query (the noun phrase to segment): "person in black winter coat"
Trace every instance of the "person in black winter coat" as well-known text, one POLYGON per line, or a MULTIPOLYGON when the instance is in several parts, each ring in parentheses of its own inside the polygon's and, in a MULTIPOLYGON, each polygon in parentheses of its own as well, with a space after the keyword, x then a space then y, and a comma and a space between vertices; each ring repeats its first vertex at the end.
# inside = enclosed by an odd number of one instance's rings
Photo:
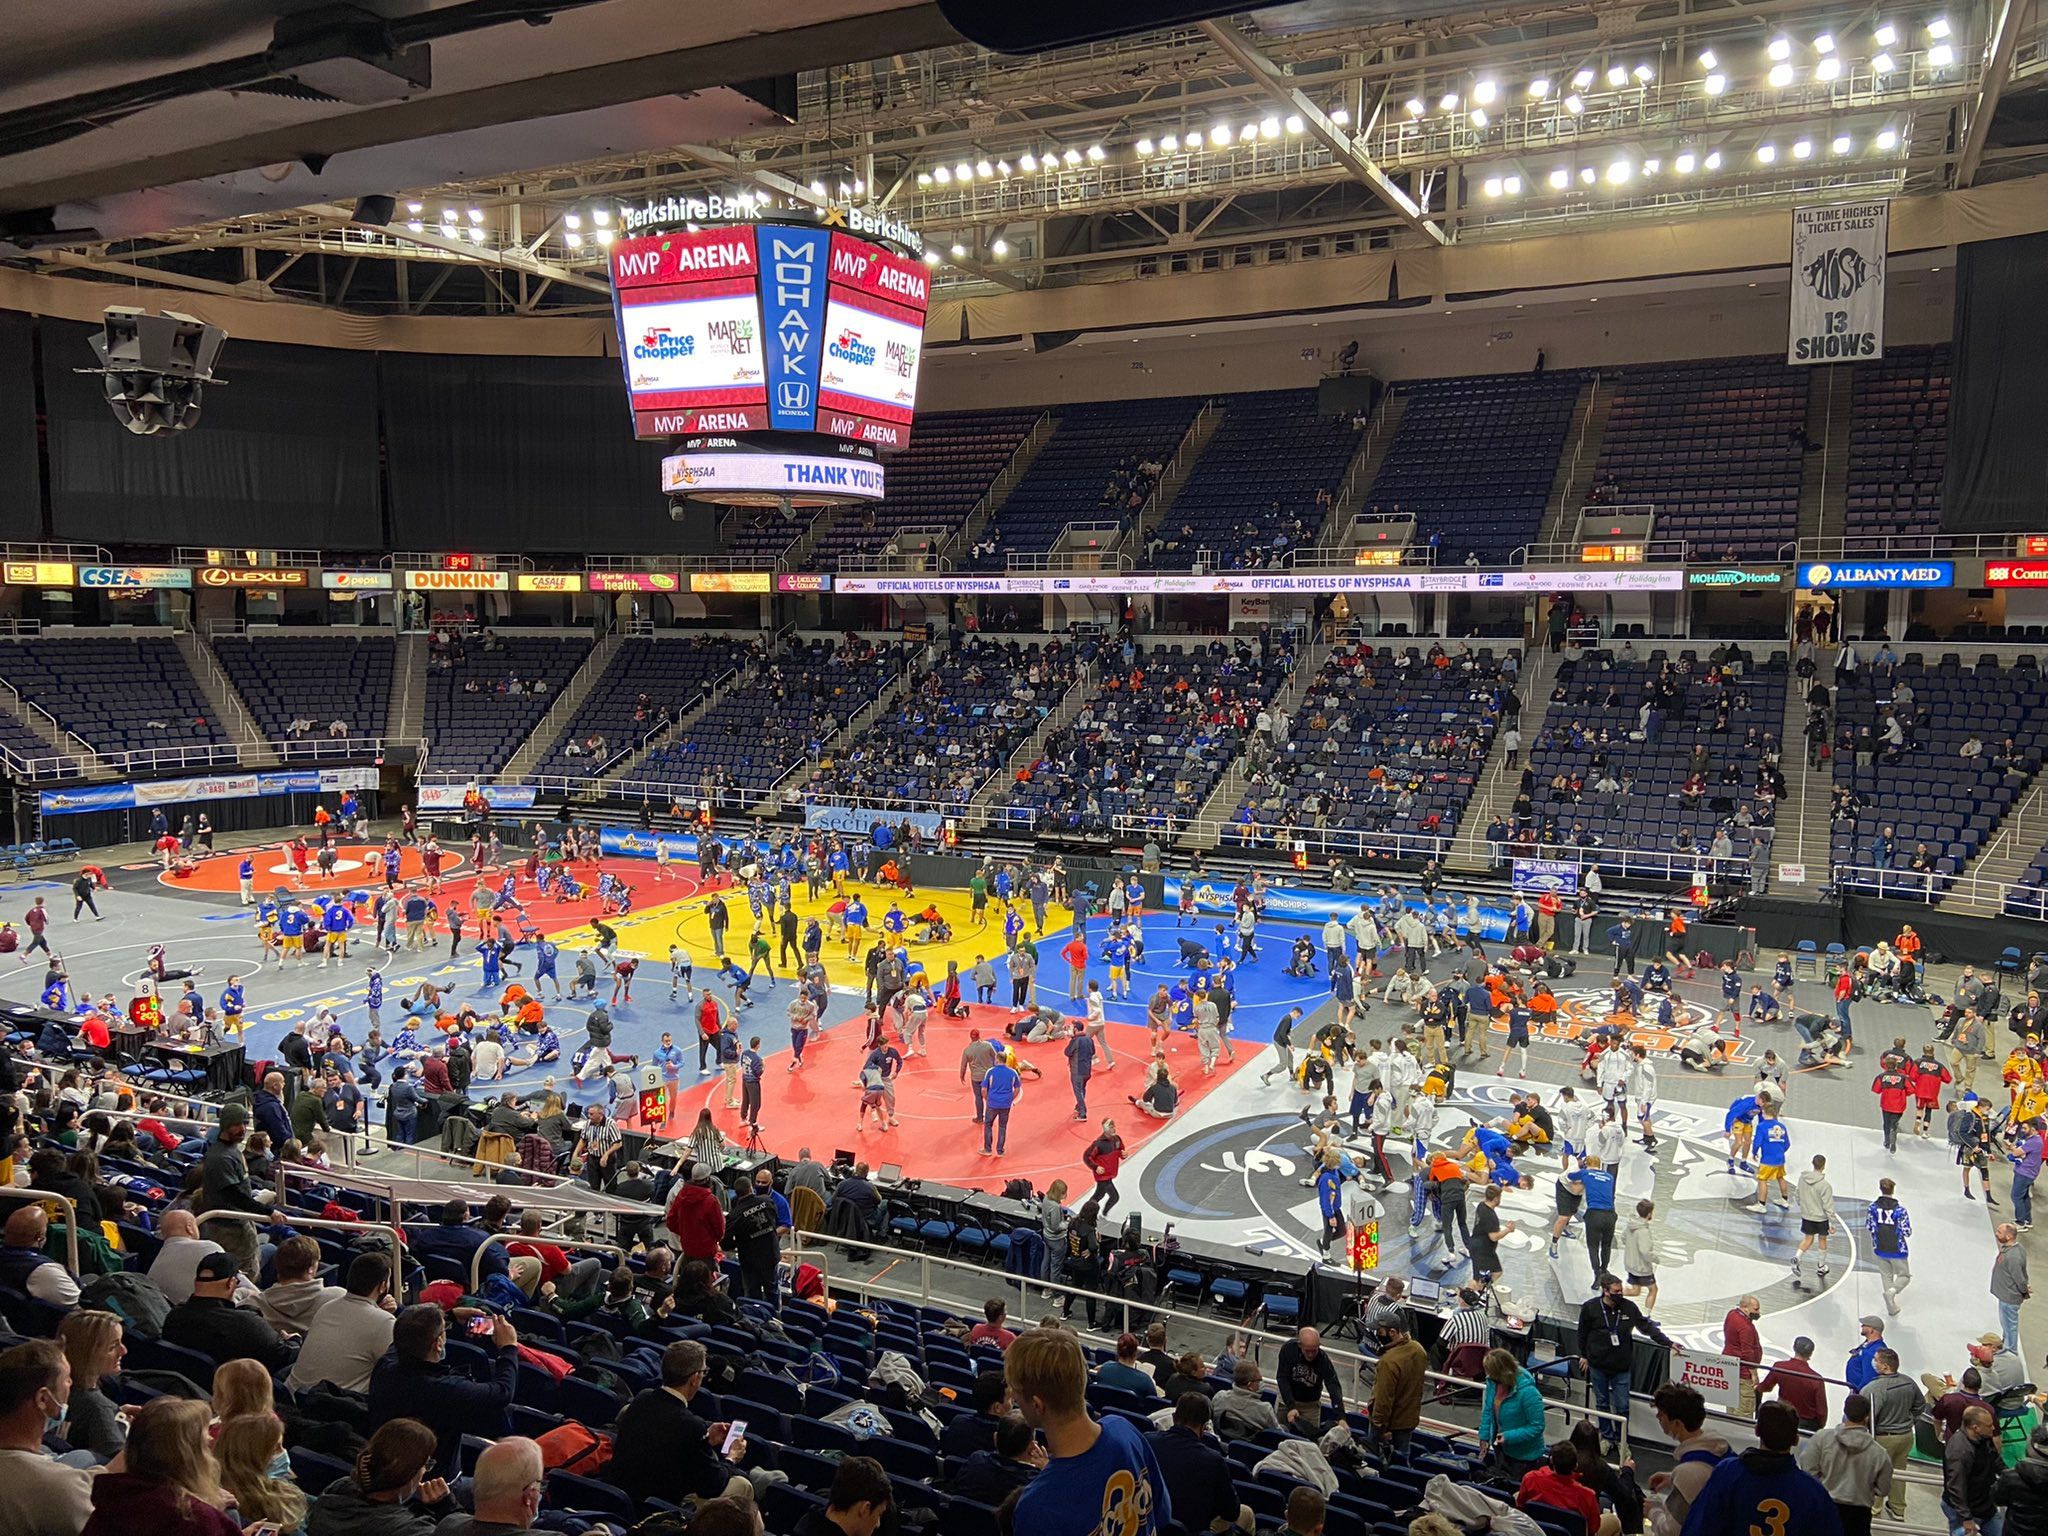
POLYGON ((2026 1453, 2018 1463, 2000 1473, 1993 1487, 1993 1501, 2006 1511, 2005 1536, 2048 1536, 2048 1424, 2035 1428, 2026 1453))

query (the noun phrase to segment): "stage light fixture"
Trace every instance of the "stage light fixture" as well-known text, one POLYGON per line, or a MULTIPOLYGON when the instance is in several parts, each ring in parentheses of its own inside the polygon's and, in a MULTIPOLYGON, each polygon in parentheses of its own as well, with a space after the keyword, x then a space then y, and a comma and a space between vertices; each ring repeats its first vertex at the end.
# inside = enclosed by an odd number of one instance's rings
POLYGON ((1606 73, 1606 81, 1610 88, 1619 89, 1626 84, 1628 77, 1628 71, 1624 66, 1616 64, 1609 67, 1606 73))
POLYGON ((931 174, 931 179, 939 185, 950 185, 952 180, 952 173, 948 167, 941 165, 934 168, 931 174))
POLYGON ((1100 144, 1093 144, 1086 150, 1086 159, 1092 163, 1102 163, 1106 157, 1106 153, 1100 144))
POLYGON ((1498 95, 1498 87, 1493 80, 1481 80, 1474 85, 1472 94, 1474 101, 1483 106, 1492 104, 1498 95))
POLYGON ((1019 165, 1026 172, 1031 172, 1037 170, 1037 158, 1032 152, 1026 151, 1020 157, 1019 165))
POLYGON ((1802 139, 1795 142, 1791 149, 1794 159, 1803 161, 1811 158, 1813 151, 1813 146, 1810 140, 1802 139))
POLYGON ((1405 109, 1411 117, 1419 117, 1427 111, 1426 104, 1418 97, 1411 97, 1405 104, 1405 109))
POLYGON ((1267 139, 1274 139, 1280 136, 1281 130, 1281 125, 1278 117, 1270 116, 1263 119, 1259 125, 1260 137, 1267 139))
POLYGON ((1837 135, 1832 141, 1831 150, 1837 156, 1849 154, 1853 148, 1853 141, 1849 135, 1837 135))
POLYGON ((1835 42, 1830 33, 1823 33, 1816 36, 1813 40, 1812 46, 1816 52, 1824 55, 1833 53, 1835 49, 1835 42))
POLYGON ((1330 121, 1339 126, 1347 126, 1351 120, 1351 115, 1346 107, 1337 104, 1329 113, 1330 121))
POLYGON ((583 242, 583 236, 577 232, 572 230, 565 233, 564 242, 569 249, 581 249, 583 242))
POLYGON ((1006 240, 999 237, 993 241, 990 248, 993 255, 998 258, 1007 256, 1010 248, 1006 240))
POLYGON ((416 216, 422 213, 423 209, 423 205, 417 201, 407 201, 406 208, 408 213, 416 216))
POLYGON ((1722 163, 1722 157, 1719 151, 1713 151, 1708 154, 1703 162, 1704 168, 1709 171, 1719 170, 1722 163))
POLYGON ((963 258, 966 254, 966 249, 964 245, 955 242, 950 248, 952 256, 956 259, 963 258))
POLYGON ((1217 124, 1210 130, 1209 139, 1212 146, 1219 147, 1225 146, 1230 142, 1232 135, 1232 130, 1228 124, 1217 124))
POLYGON ((1795 71, 1788 62, 1774 65, 1767 76, 1768 82, 1772 87, 1782 89, 1792 84, 1795 77, 1795 71))
POLYGON ((1643 175, 1650 176, 1658 174, 1661 169, 1661 159, 1655 158, 1649 158, 1642 163, 1641 170, 1643 175))
POLYGON ((1941 43, 1934 46, 1928 50, 1927 57, 1930 67, 1939 70, 1952 66, 1955 60, 1955 53, 1953 47, 1945 43, 1941 43))
POLYGON ((1285 119, 1284 124, 1285 131, 1290 135, 1298 135, 1305 131, 1305 121, 1299 114, 1291 114, 1285 119))
POLYGON ((1873 40, 1878 49, 1889 49, 1897 43, 1899 34, 1893 25, 1886 23, 1880 25, 1873 34, 1873 40))
POLYGON ((1511 175, 1503 179, 1503 190, 1507 196, 1517 196, 1523 191, 1522 177, 1511 175))
POLYGON ((985 158, 977 162, 974 168, 976 176, 982 179, 989 179, 994 175, 992 163, 985 158))
POLYGON ((1726 78, 1722 73, 1709 73, 1703 83, 1703 89, 1708 96, 1719 96, 1726 90, 1726 78))
POLYGON ((1457 92, 1446 92, 1439 101, 1439 108, 1442 112, 1449 113, 1457 110, 1461 99, 1457 92))
POLYGON ((1775 163, 1777 153, 1775 144, 1766 143, 1759 146, 1756 152, 1756 157, 1759 162, 1767 165, 1775 163))
POLYGON ((1579 174, 1582 183, 1590 186, 1597 182, 1598 174, 1594 168, 1590 166, 1582 167, 1579 174))
POLYGON ((1139 138, 1134 147, 1137 154, 1142 157, 1149 157, 1154 151, 1154 142, 1149 138, 1139 138))
POLYGON ((1636 66, 1632 73, 1634 77, 1638 82, 1646 85, 1655 79, 1655 70, 1647 63, 1636 66))
POLYGON ((1882 151, 1889 151, 1895 148, 1900 140, 1896 131, 1889 127, 1879 132, 1874 141, 1875 147, 1882 151))
POLYGON ((813 196, 823 198, 826 194, 826 187, 821 180, 813 179, 809 184, 809 190, 813 196))
POLYGON ((1774 61, 1782 62, 1789 59, 1792 51, 1792 45, 1788 37, 1781 35, 1771 40, 1767 48, 1768 57, 1774 61))
POLYGON ((1563 104, 1568 113, 1576 117, 1584 112, 1585 104, 1583 99, 1578 93, 1574 92, 1565 96, 1563 104))
POLYGON ((1549 184, 1553 190, 1563 190, 1569 185, 1570 174, 1567 169, 1560 167, 1552 171, 1549 176, 1549 184))
MULTIPOLYGON (((1001 177, 1008 178, 1012 173, 1012 168, 1007 160, 998 159, 996 163, 996 170, 1001 177)), ((856 185, 857 191, 859 186, 857 181, 856 185)))
POLYGON ((1583 90, 1588 88, 1592 85, 1595 78, 1594 72, 1589 66, 1577 71, 1573 77, 1572 84, 1577 90, 1583 90))
POLYGON ((937 266, 943 260, 936 250, 927 249, 923 254, 923 260, 929 266, 937 266))
POLYGON ((1483 129, 1488 125, 1489 119, 1488 115, 1483 108, 1475 108, 1470 115, 1470 120, 1473 126, 1478 129, 1483 129))
POLYGON ((1247 123, 1240 128, 1238 136, 1240 143, 1249 142, 1255 139, 1258 133, 1258 125, 1254 123, 1247 123))
POLYGON ((611 213, 608 208, 600 206, 592 210, 592 218, 595 224, 602 226, 609 225, 611 218, 611 213))
POLYGON ((1488 177, 1482 184, 1482 193, 1489 198, 1497 198, 1502 194, 1503 183, 1500 177, 1488 177))
POLYGON ((418 219, 412 219, 407 222, 407 227, 409 231, 416 233, 422 232, 424 227, 422 221, 418 219))
POLYGON ((1937 17, 1927 25, 1926 31, 1929 38, 1938 41, 1947 39, 1951 34, 1950 22, 1945 17, 1937 17))
POLYGON ((1705 70, 1712 71, 1717 67, 1718 60, 1716 54, 1710 49, 1702 51, 1698 58, 1699 65, 1705 70))
POLYGON ((1897 66, 1893 57, 1887 52, 1881 52, 1872 57, 1871 64, 1873 72, 1879 74, 1888 74, 1894 72, 1897 66))
POLYGON ((1696 162, 1695 157, 1691 152, 1682 152, 1675 158, 1674 168, 1677 173, 1683 175, 1689 175, 1694 171, 1696 162))
POLYGON ((1082 162, 1082 155, 1077 149, 1069 148, 1063 152, 1061 157, 1063 164, 1070 168, 1078 167, 1082 162))
POLYGON ((1815 80, 1822 83, 1830 83, 1839 78, 1842 72, 1842 62, 1839 56, 1831 55, 1822 59, 1815 68, 1815 80))
POLYGON ((1527 90, 1530 97, 1539 100, 1547 98, 1551 89, 1551 83, 1547 78, 1539 77, 1529 83, 1527 90))
POLYGON ((595 238, 599 245, 607 246, 613 242, 615 233, 612 229, 608 228, 600 228, 595 231, 595 238))
POLYGON ((964 184, 971 182, 973 175, 973 168, 965 162, 955 163, 953 171, 956 180, 964 184))
POLYGON ((1607 167, 1606 180, 1612 185, 1620 185, 1629 181, 1633 173, 1633 168, 1627 160, 1616 160, 1607 167))

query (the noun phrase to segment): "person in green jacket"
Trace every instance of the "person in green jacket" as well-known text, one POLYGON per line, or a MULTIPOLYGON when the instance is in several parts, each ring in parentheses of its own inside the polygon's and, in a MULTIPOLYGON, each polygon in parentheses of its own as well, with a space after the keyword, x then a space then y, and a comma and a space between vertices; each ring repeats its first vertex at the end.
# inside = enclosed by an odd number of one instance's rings
POLYGON ((1494 1348, 1485 1354, 1481 1367, 1486 1378, 1479 1429, 1480 1441, 1495 1451, 1501 1470, 1517 1479, 1545 1458, 1544 1403, 1532 1375, 1505 1349, 1494 1348))

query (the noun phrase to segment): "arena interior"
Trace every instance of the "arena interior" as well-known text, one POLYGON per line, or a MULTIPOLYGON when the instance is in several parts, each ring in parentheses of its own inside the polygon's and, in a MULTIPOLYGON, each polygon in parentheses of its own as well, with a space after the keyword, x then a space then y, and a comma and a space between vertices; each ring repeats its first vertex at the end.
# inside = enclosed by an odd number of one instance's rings
POLYGON ((1238 14, 1191 0, 1009 10, 958 0, 796 0, 743 13, 658 0, 358 0, 342 4, 15 0, 0 30, 0 873, 1 1536, 569 1533, 668 1536, 1404 1536, 2048 1531, 2048 1338, 2030 1301, 2032 1187, 2048 1147, 2048 681, 2048 16, 2024 1, 1290 4, 1238 14))

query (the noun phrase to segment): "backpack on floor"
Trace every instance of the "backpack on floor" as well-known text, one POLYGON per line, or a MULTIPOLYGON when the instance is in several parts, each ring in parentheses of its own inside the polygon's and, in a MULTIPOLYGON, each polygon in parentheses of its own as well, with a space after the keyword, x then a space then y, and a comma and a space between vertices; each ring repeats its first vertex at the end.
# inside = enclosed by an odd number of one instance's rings
POLYGON ((168 1299, 156 1284, 143 1274, 129 1270, 95 1276, 82 1287, 80 1301, 83 1307, 107 1311, 120 1318, 128 1328, 145 1339, 161 1338, 162 1326, 170 1308, 168 1299))
POLYGON ((613 1453, 613 1439, 572 1420, 546 1432, 537 1439, 545 1468, 550 1471, 559 1470, 585 1477, 597 1478, 610 1463, 613 1453))

